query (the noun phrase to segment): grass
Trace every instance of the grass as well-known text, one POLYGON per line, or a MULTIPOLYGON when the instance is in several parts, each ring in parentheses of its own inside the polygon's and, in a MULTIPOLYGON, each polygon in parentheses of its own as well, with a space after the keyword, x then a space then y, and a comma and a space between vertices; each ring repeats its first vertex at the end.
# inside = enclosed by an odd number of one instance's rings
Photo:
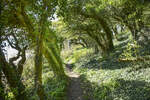
MULTIPOLYGON (((127 40, 123 40, 125 41, 115 42, 115 52, 111 53, 111 56, 107 57, 108 58, 103 58, 98 54, 94 54, 94 53, 93 49, 82 48, 78 46, 72 49, 65 51, 62 52, 62 56, 65 63, 72 64, 74 65, 73 70, 74 71, 80 73, 82 82, 81 85, 84 91, 83 92, 84 100, 150 100, 150 73, 149 75, 150 69, 150 61, 144 61, 128 62, 118 61, 119 57, 135 58, 131 48, 128 50, 129 47, 126 45, 131 41, 127 40)), ((68 84, 68 80, 57 80, 48 64, 45 61, 43 71, 43 87, 45 90, 46 94, 49 99, 47 100, 66 100, 66 96, 67 96, 66 92, 68 84)), ((29 96, 32 97, 31 100, 39 100, 35 92, 34 94, 34 69, 33 58, 27 60, 27 62, 24 68, 23 77, 24 83, 27 87, 26 90, 29 96)), ((139 52, 138 56, 149 56, 150 54, 149 47, 146 48, 148 49, 142 48, 136 48, 139 49, 138 54, 139 52)))
MULTIPOLYGON (((48 63, 45 62, 43 68, 43 72, 42 76, 43 82, 43 87, 45 91, 46 97, 47 95, 47 100, 66 100, 67 95, 66 94, 68 83, 68 81, 66 80, 60 80, 56 79, 55 74, 54 76, 53 72, 48 64, 48 63)), ((38 97, 36 93, 35 94, 34 85, 34 66, 33 62, 34 62, 33 60, 35 59, 31 58, 29 59, 28 59, 24 68, 25 68, 23 74, 24 83, 26 87, 26 91, 27 91, 29 97, 31 97, 31 99, 29 100, 38 100, 38 97)))
POLYGON ((67 50, 67 52, 63 52, 63 55, 62 55, 65 63, 69 63, 72 64, 78 62, 79 60, 80 59, 85 56, 91 53, 92 52, 94 51, 92 49, 82 48, 80 46, 78 47, 79 46, 75 47, 74 46, 73 50, 67 50))
MULTIPOLYGON (((130 41, 126 41, 122 42, 119 42, 115 44, 116 48, 116 52, 112 53, 110 57, 104 59, 99 56, 99 55, 92 53, 94 52, 89 52, 92 54, 87 55, 80 53, 82 52, 79 53, 81 57, 79 57, 78 61, 74 62, 76 67, 74 67, 74 71, 79 73, 81 74, 82 82, 82 87, 84 91, 84 99, 87 100, 150 100, 150 94, 149 96, 150 90, 150 73, 149 75, 150 69, 150 61, 139 61, 127 62, 119 61, 117 60, 121 57, 120 55, 124 54, 128 55, 127 53, 132 53, 127 50, 129 48, 127 45, 130 41)), ((136 49, 140 49, 139 52, 139 56, 149 56, 150 54, 150 53, 149 49, 139 48, 136 49), (146 54, 142 53, 143 49, 146 54)), ((79 51, 86 52, 87 49, 79 49, 79 51)), ((74 53, 78 54, 78 50, 77 49, 74 53)), ((130 54, 130 56, 137 57, 132 54, 130 54)), ((74 57, 75 56, 71 57, 74 58, 74 57)), ((129 56, 124 56, 127 57, 129 56)))

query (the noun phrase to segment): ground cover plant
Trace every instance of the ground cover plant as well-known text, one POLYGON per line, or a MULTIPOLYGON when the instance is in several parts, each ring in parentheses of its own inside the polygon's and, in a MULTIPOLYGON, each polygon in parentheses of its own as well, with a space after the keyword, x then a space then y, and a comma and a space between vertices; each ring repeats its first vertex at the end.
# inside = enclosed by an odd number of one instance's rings
POLYGON ((150 100, 150 22, 150 0, 0 0, 0 100, 150 100))

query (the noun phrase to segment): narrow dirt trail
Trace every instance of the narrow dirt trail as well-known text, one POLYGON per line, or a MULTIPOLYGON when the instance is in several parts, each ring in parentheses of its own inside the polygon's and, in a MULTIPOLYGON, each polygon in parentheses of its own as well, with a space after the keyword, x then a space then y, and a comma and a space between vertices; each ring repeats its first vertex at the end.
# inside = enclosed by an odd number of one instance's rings
POLYGON ((81 88, 81 84, 80 75, 76 73, 72 72, 72 70, 70 69, 68 69, 67 73, 70 78, 70 83, 68 89, 68 94, 67 92, 68 96, 67 94, 68 99, 66 100, 83 100, 82 96, 83 94, 83 92, 81 88))

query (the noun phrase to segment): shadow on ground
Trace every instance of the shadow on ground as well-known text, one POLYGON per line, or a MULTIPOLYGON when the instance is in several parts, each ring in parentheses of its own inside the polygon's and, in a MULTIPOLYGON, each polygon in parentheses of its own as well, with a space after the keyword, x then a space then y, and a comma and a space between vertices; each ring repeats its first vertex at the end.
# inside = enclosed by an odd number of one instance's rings
POLYGON ((94 56, 83 58, 83 63, 81 58, 81 60, 82 64, 78 66, 85 67, 91 69, 101 69, 99 68, 104 69, 113 69, 111 70, 116 69, 118 69, 127 67, 131 64, 129 63, 123 62, 119 62, 118 59, 121 54, 123 51, 128 42, 129 41, 126 41, 122 42, 115 47, 116 49, 115 51, 110 54, 112 55, 106 58, 99 58, 101 57, 97 54, 93 54, 94 56), (84 59, 85 59, 88 58, 88 60, 84 61, 84 59))
POLYGON ((81 85, 80 78, 81 77, 71 77, 70 83, 68 87, 67 98, 67 100, 84 100, 82 98, 83 92, 80 85, 81 85))
MULTIPOLYGON (((110 54, 111 55, 105 58, 99 58, 101 57, 97 54, 93 54, 92 56, 84 57, 81 59, 81 63, 79 60, 78 64, 80 64, 75 66, 80 66, 82 68, 97 69, 103 69, 108 70, 106 69, 111 70, 120 69, 130 67, 132 67, 135 63, 129 61, 125 62, 121 61, 118 60, 120 56, 123 52, 124 49, 125 51, 126 45, 127 45, 129 41, 128 40, 124 41, 115 46, 115 51, 110 54)), ((140 48, 140 51, 139 49, 140 52, 140 56, 150 55, 150 46, 146 46, 142 48, 140 48)))
POLYGON ((83 90, 85 90, 84 95, 84 100, 150 100, 150 94, 149 96, 150 90, 150 84, 146 82, 143 81, 131 80, 117 79, 105 84, 103 82, 102 84, 92 83, 88 80, 86 78, 84 75, 81 75, 82 83, 83 81, 82 86, 83 90))
POLYGON ((73 65, 71 64, 66 64, 66 71, 69 78, 69 84, 67 88, 67 100, 84 100, 82 99, 83 91, 81 88, 81 82, 80 75, 72 71, 72 69, 73 65))

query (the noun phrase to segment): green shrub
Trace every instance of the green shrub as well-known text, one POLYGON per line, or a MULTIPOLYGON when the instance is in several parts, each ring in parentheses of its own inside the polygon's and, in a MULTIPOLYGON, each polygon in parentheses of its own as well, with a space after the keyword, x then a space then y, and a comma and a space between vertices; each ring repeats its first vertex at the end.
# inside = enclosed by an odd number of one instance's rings
POLYGON ((139 52, 140 45, 138 45, 136 41, 131 42, 133 43, 128 43, 127 47, 126 48, 123 52, 120 57, 122 58, 129 59, 133 59, 134 57, 138 57, 139 55, 138 56, 139 52))

